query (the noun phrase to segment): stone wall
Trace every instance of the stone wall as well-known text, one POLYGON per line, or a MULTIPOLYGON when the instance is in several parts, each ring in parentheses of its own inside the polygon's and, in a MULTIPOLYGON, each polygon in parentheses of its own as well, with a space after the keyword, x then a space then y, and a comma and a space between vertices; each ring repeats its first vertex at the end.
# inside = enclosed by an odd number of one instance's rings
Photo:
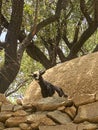
POLYGON ((18 99, 16 104, 13 104, 6 99, 4 95, 0 94, 0 130, 98 130, 98 92, 97 92, 93 94, 84 94, 78 95, 72 98, 73 99, 69 99, 62 97, 56 97, 42 98, 38 101, 34 102, 33 100, 27 103, 26 103, 22 100, 20 100, 18 99))

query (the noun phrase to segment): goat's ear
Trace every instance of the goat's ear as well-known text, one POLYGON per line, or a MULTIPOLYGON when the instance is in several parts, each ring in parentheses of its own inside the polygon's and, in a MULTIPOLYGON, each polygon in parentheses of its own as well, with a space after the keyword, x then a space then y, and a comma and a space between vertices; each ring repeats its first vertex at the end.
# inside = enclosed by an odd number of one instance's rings
POLYGON ((41 70, 40 69, 39 74, 43 75, 45 72, 45 70, 41 70))
POLYGON ((27 76, 32 77, 35 75, 32 73, 27 76))

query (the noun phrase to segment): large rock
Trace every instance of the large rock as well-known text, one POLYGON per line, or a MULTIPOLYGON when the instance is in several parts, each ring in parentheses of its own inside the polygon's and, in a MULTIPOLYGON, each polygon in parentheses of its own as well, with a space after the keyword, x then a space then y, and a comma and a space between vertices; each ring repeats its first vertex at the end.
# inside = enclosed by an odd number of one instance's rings
POLYGON ((49 117, 60 124, 64 124, 68 123, 72 121, 70 117, 65 113, 60 112, 60 111, 57 110, 52 112, 47 113, 48 118, 49 117))
POLYGON ((54 122, 49 118, 46 116, 46 112, 37 112, 28 116, 27 117, 27 122, 30 123, 31 123, 32 130, 33 129, 39 129, 37 128, 41 125, 51 125, 49 126, 54 125, 55 125, 55 122, 54 122))
POLYGON ((28 113, 26 111, 22 110, 17 110, 17 111, 13 113, 13 116, 20 117, 22 117, 28 115, 28 113))
POLYGON ((13 111, 14 105, 15 104, 3 104, 1 107, 1 111, 13 111))
POLYGON ((47 98, 43 98, 40 100, 35 102, 33 105, 35 104, 35 106, 37 109, 38 110, 44 111, 47 110, 47 111, 51 110, 55 110, 59 107, 64 106, 66 106, 71 103, 70 102, 68 99, 61 97, 49 97, 47 98))
POLYGON ((70 106, 72 107, 66 107, 64 111, 65 112, 73 119, 74 119, 75 115, 76 117, 77 110, 75 106, 70 106))
POLYGON ((88 122, 85 122, 80 124, 68 123, 64 125, 48 126, 41 126, 40 125, 39 130, 98 130, 97 127, 98 129, 98 125, 96 124, 92 124, 88 122))
POLYGON ((12 127, 14 128, 7 128, 3 130, 21 130, 21 129, 17 127, 12 127))
POLYGON ((4 123, 0 122, 0 130, 4 130, 4 127, 5 129, 4 123))
POLYGON ((6 100, 6 99, 5 95, 0 93, 0 102, 5 102, 6 100))
POLYGON ((78 124, 78 128, 77 126, 78 130, 97 130, 98 126, 97 124, 93 124, 88 122, 86 122, 78 124))
POLYGON ((69 123, 65 125, 61 125, 51 126, 41 126, 40 125, 39 130, 78 130, 77 127, 77 125, 73 123, 69 123))
MULTIPOLYGON (((43 76, 46 80, 57 86, 61 87, 70 97, 74 97, 73 96, 85 93, 85 94, 90 93, 88 94, 96 93, 94 92, 98 91, 98 51, 97 53, 89 54, 80 58, 77 58, 67 62, 59 64, 52 68, 46 71, 46 72, 43 76)), ((33 81, 30 85, 25 94, 25 96, 24 101, 33 100, 37 100, 41 98, 40 89, 40 88, 37 82, 35 81, 33 81)))
POLYGON ((13 112, 0 112, 0 122, 4 122, 13 115, 13 112))
POLYGON ((81 122, 88 121, 98 123, 98 109, 97 111, 98 107, 98 101, 93 103, 92 103, 80 106, 79 105, 78 113, 74 120, 75 123, 80 123, 81 122))
POLYGON ((28 130, 29 126, 27 123, 22 123, 18 125, 20 126, 19 127, 23 130, 28 130))
POLYGON ((26 117, 9 117, 11 118, 7 119, 5 123, 7 127, 16 127, 20 125, 18 124, 25 123, 27 121, 26 117))
POLYGON ((72 99, 75 105, 77 106, 84 105, 90 103, 94 103, 92 102, 96 101, 96 95, 94 94, 80 94, 82 95, 77 95, 72 99))

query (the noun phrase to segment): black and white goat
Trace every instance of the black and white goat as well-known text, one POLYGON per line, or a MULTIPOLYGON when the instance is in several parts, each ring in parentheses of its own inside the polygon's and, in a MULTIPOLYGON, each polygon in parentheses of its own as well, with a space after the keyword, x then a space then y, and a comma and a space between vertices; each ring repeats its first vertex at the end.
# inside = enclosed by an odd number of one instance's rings
POLYGON ((53 85, 49 82, 48 82, 45 80, 44 80, 42 76, 45 72, 46 71, 37 71, 39 72, 35 72, 31 75, 36 81, 37 79, 38 84, 39 84, 41 89, 41 93, 44 98, 46 97, 50 97, 54 95, 53 94, 55 93, 55 90, 59 96, 62 97, 63 96, 64 97, 68 97, 63 91, 62 89, 58 87, 53 85))

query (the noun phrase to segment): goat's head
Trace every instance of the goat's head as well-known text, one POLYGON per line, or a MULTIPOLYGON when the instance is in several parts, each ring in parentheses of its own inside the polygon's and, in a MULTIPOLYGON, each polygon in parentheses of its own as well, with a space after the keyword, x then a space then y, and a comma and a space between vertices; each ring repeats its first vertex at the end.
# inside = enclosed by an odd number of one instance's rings
POLYGON ((30 75, 36 80, 39 80, 41 76, 45 73, 45 70, 42 71, 42 70, 38 71, 37 71, 30 75))

